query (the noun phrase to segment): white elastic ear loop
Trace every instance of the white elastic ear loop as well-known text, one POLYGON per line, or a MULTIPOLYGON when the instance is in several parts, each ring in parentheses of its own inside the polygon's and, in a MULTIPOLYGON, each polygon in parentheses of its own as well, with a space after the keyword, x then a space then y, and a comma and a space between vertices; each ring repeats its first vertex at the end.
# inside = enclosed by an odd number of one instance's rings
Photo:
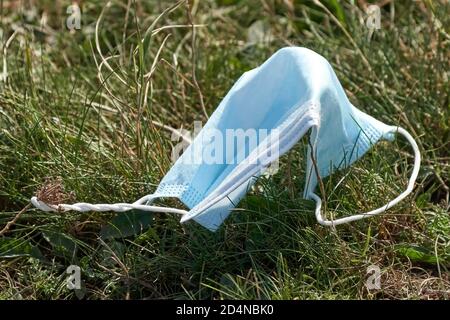
POLYGON ((397 127, 391 131, 393 132, 397 132, 404 136, 408 141, 411 145, 414 151, 414 166, 405 191, 384 206, 368 212, 338 219, 334 220, 328 220, 323 218, 321 212, 321 205, 322 203, 321 198, 314 193, 309 193, 309 198, 314 199, 316 202, 315 215, 317 220, 321 225, 328 226, 333 226, 342 224, 358 220, 376 215, 385 211, 397 204, 401 201, 412 192, 415 182, 419 172, 421 160, 421 155, 418 147, 416 142, 412 136, 404 129, 400 127, 397 127))
POLYGON ((37 208, 44 211, 51 211, 55 212, 62 211, 77 211, 82 212, 93 211, 102 212, 106 211, 123 212, 135 209, 143 211, 158 212, 169 213, 173 213, 183 215, 188 213, 188 211, 180 209, 155 206, 144 205, 143 203, 149 202, 158 197, 158 196, 151 194, 143 197, 133 203, 99 204, 82 203, 50 205, 43 202, 39 200, 35 196, 31 198, 31 203, 37 208))

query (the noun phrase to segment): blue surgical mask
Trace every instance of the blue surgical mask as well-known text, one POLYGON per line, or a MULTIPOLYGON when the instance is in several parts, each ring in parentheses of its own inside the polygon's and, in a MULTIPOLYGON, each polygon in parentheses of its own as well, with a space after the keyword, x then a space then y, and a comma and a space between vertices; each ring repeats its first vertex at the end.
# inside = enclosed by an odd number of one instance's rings
POLYGON ((243 74, 230 90, 194 140, 161 181, 155 193, 145 198, 152 200, 157 198, 176 197, 190 209, 181 217, 181 223, 192 219, 213 232, 218 228, 249 190, 256 179, 269 165, 293 147, 306 132, 310 131, 310 145, 307 155, 307 170, 303 197, 316 200, 316 217, 320 224, 327 225, 336 225, 383 212, 405 198, 412 190, 420 165, 420 154, 413 138, 402 128, 387 125, 360 111, 350 103, 330 64, 320 55, 306 48, 288 47, 279 50, 260 66, 243 74), (320 178, 326 177, 335 171, 348 167, 362 156, 380 139, 392 140, 397 132, 403 134, 413 146, 415 153, 415 165, 406 191, 385 206, 369 212, 332 221, 325 220, 321 213, 321 200, 314 192, 320 178), (246 141, 240 144, 230 143, 226 138, 229 132, 251 132, 253 143, 246 141))

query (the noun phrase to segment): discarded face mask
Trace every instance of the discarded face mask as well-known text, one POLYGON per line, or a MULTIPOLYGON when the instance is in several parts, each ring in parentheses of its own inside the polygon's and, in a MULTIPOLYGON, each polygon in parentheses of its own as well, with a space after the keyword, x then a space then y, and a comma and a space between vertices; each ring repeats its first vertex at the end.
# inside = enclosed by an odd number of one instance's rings
POLYGON ((56 206, 46 204, 33 196, 32 203, 41 210, 114 211, 141 210, 182 214, 181 223, 192 219, 212 231, 216 230, 245 195, 256 179, 269 165, 288 151, 311 129, 309 149, 307 155, 307 169, 303 196, 316 202, 315 216, 320 224, 330 226, 357 220, 384 212, 402 200, 412 191, 420 166, 420 153, 416 143, 409 133, 400 127, 387 125, 360 111, 350 103, 330 64, 320 55, 306 48, 289 47, 281 49, 260 66, 243 74, 231 89, 194 140, 161 181, 155 193, 145 196, 134 203, 102 204, 77 203, 72 205, 64 204, 56 206), (321 211, 321 199, 314 192, 319 180, 339 169, 347 168, 366 153, 373 144, 382 139, 392 140, 397 132, 402 135, 411 143, 415 153, 414 166, 406 190, 384 206, 366 213, 354 215, 330 221, 323 218, 321 211), (231 132, 247 132, 251 131, 256 143, 244 142, 239 144, 219 141, 231 132), (178 198, 190 211, 150 205, 154 199, 167 197, 178 198))

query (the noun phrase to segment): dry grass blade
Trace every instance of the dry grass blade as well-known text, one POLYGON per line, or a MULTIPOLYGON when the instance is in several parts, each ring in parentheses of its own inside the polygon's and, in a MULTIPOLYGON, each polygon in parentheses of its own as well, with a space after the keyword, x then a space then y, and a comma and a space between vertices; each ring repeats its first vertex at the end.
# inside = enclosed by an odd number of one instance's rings
POLYGON ((73 192, 67 193, 64 188, 61 176, 56 178, 47 178, 42 186, 38 191, 36 195, 38 200, 50 205, 56 205, 68 202, 73 202, 75 199, 75 195, 73 192))

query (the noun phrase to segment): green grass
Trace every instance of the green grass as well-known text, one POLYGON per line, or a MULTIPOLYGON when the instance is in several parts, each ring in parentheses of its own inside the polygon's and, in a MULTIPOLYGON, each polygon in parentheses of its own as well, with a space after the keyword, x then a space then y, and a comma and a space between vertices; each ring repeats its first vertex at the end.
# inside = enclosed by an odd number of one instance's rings
MULTIPOLYGON (((328 58, 353 104, 385 123, 403 126, 416 137, 424 159, 414 194, 382 216, 330 229, 317 224, 313 213, 314 203, 301 199, 305 174, 306 138, 281 159, 280 171, 274 176, 261 179, 217 233, 211 233, 195 223, 179 224, 179 217, 161 214, 49 213, 27 208, 0 238, 0 299, 76 299, 76 292, 66 288, 66 269, 71 263, 82 267, 83 296, 90 299, 162 298, 335 299, 446 299, 450 298, 449 131, 449 44, 450 6, 447 1, 392 1, 381 8, 381 28, 370 37, 364 22, 363 1, 322 1, 323 7, 311 1, 252 0, 191 1, 192 20, 184 2, 172 10, 162 1, 113 1, 109 8, 104 1, 82 2, 82 29, 71 32, 65 27, 67 1, 2 1, 1 5, 1 63, 7 65, 7 77, 0 82, 0 229, 17 215, 47 179, 60 177, 66 191, 74 193, 75 200, 98 203, 130 202, 153 191, 169 168, 172 146, 177 143, 160 124, 192 130, 194 120, 204 121, 243 72, 259 65, 280 47, 291 45, 306 46, 328 58), (381 290, 366 289, 367 266, 378 265, 382 271, 381 290), (197 24, 193 38, 191 23, 197 24)), ((378 144, 355 165, 324 180, 327 206, 341 216, 381 206, 404 189, 412 165, 412 151, 402 138, 378 144)), ((170 205, 180 205, 172 200, 164 202, 170 205)))

